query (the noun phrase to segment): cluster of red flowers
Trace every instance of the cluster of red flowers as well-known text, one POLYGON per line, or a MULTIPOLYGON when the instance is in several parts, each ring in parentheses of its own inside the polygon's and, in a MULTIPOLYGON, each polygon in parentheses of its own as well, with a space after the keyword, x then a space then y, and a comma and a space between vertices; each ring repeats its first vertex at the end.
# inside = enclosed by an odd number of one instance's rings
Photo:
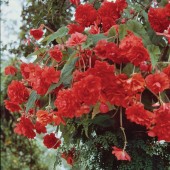
POLYGON ((148 18, 151 26, 156 32, 160 32, 161 33, 165 31, 166 29, 167 31, 167 29, 170 24, 170 19, 169 21, 170 13, 170 5, 169 3, 164 7, 154 8, 150 8, 148 14, 148 18))
POLYGON ((57 83, 59 80, 60 75, 60 71, 56 71, 54 67, 50 67, 46 66, 42 68, 37 64, 35 64, 29 63, 31 64, 22 63, 20 69, 21 67, 21 72, 23 77, 33 89, 37 91, 37 93, 42 95, 46 94, 46 93, 48 89, 52 83, 57 83))
MULTIPOLYGON (((48 49, 45 54, 49 55, 53 60, 51 66, 29 63, 21 63, 20 69, 23 79, 22 81, 12 81, 8 88, 8 96, 9 100, 5 100, 5 105, 8 110, 12 112, 18 112, 22 113, 19 123, 16 126, 14 132, 32 139, 36 136, 36 133, 44 133, 44 145, 48 148, 58 148, 62 141, 56 137, 54 133, 48 134, 46 128, 47 124, 53 124, 55 127, 61 124, 66 125, 67 118, 75 118, 80 117, 84 114, 90 114, 94 107, 99 103, 99 109, 101 113, 106 114, 110 109, 108 105, 113 105, 118 109, 124 107, 126 118, 130 121, 146 127, 149 136, 158 137, 158 140, 164 140, 170 142, 170 107, 169 103, 164 103, 159 96, 161 93, 170 88, 170 65, 163 69, 154 71, 151 65, 151 61, 149 53, 142 42, 142 38, 129 31, 125 37, 121 40, 118 38, 114 43, 106 39, 101 39, 88 48, 83 47, 82 44, 88 40, 88 34, 93 34, 104 33, 107 37, 107 32, 112 26, 116 27, 117 35, 115 36, 119 37, 119 26, 114 26, 116 24, 127 4, 125 0, 117 0, 113 2, 104 1, 98 9, 95 9, 93 5, 89 3, 81 4, 79 0, 69 0, 72 4, 76 5, 75 20, 77 23, 68 25, 69 32, 68 33, 70 37, 67 41, 48 49), (70 50, 76 52, 75 58, 78 59, 73 70, 73 76, 69 87, 63 84, 50 93, 55 97, 53 109, 48 105, 45 110, 36 110, 33 115, 25 114, 25 104, 28 100, 29 96, 31 90, 35 90, 39 95, 44 96, 52 84, 57 84, 62 77, 61 70, 64 66, 65 61, 63 56, 70 50), (147 110, 141 100, 142 94, 146 89, 155 95, 158 99, 160 103, 159 108, 152 110, 147 110), (121 71, 129 64, 135 67, 131 75, 121 71), (91 28, 87 34, 82 33, 86 27, 91 28), (57 68, 53 65, 56 61, 58 63, 57 68)), ((149 13, 149 20, 152 27, 155 31, 162 33, 169 27, 170 8, 170 3, 163 8, 150 8, 149 13)), ((113 154, 120 160, 131 160, 130 156, 124 150, 113 146, 113 154)), ((36 41, 43 37, 43 33, 42 27, 30 30, 30 33, 36 41)), ((62 156, 68 163, 72 165, 74 161, 74 150, 67 153, 65 151, 62 156)), ((10 66, 5 69, 5 75, 15 75, 16 71, 15 67, 10 66)), ((70 68, 70 63, 67 63, 70 68)))
POLYGON ((107 32, 112 26, 116 24, 117 20, 120 18, 121 14, 123 11, 127 6, 127 2, 124 0, 116 0, 116 2, 112 2, 104 1, 99 9, 97 11, 93 6, 93 5, 88 3, 79 5, 79 2, 71 2, 77 5, 76 11, 75 14, 75 22, 76 20, 77 24, 69 24, 68 26, 70 35, 72 33, 78 32, 82 33, 83 32, 85 27, 90 27, 90 32, 96 34, 100 32, 100 30, 107 32))

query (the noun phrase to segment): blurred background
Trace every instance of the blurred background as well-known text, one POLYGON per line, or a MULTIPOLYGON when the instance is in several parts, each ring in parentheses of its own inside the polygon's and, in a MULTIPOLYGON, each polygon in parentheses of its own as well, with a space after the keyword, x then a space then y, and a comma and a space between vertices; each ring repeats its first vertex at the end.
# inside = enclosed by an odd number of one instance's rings
MULTIPOLYGON (((57 156, 56 150, 50 149, 45 148, 42 143, 41 136, 37 137, 36 141, 29 140, 21 136, 17 135, 13 132, 13 128, 17 119, 19 115, 15 114, 11 114, 8 110, 4 109, 3 102, 7 97, 7 87, 12 79, 20 79, 21 77, 19 72, 15 77, 11 76, 4 76, 4 68, 9 65, 12 65, 19 69, 19 61, 29 62, 32 58, 26 59, 27 56, 34 51, 34 47, 31 43, 29 46, 26 42, 29 34, 29 30, 33 28, 38 28, 41 24, 45 24, 55 31, 60 27, 68 22, 71 18, 71 13, 70 2, 67 0, 2 0, 1 2, 1 95, 1 134, 0 138, 1 142, 1 170, 52 170, 53 168, 59 170, 63 170, 70 169, 65 160, 63 160, 62 167, 54 166, 57 156)), ((52 131, 51 127, 48 127, 48 130, 52 131)))

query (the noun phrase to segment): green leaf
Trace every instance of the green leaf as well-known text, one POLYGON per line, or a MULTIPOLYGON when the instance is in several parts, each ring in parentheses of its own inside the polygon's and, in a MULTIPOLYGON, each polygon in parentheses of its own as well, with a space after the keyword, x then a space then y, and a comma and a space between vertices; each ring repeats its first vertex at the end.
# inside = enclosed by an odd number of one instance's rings
POLYGON ((113 27, 112 26, 109 30, 107 38, 108 37, 109 38, 108 41, 110 42, 114 42, 116 37, 117 37, 118 34, 117 33, 115 28, 113 27))
POLYGON ((61 71, 61 74, 59 82, 56 84, 52 84, 49 88, 46 94, 50 93, 53 90, 57 87, 58 87, 62 84, 66 86, 69 86, 71 82, 72 78, 72 71, 74 70, 75 64, 78 59, 79 58, 74 56, 76 56, 76 52, 73 52, 73 53, 69 58, 61 71))
POLYGON ((27 56, 27 58, 28 58, 34 55, 38 55, 43 53, 48 49, 44 48, 39 48, 39 50, 37 50, 27 56))
POLYGON ((34 105, 36 100, 40 98, 40 94, 39 96, 36 91, 32 90, 32 91, 29 98, 27 103, 26 104, 26 113, 32 108, 33 108, 34 105))
POLYGON ((135 20, 130 20, 127 22, 127 26, 128 30, 132 31, 141 37, 142 37, 143 43, 146 45, 151 44, 150 38, 149 37, 145 29, 141 23, 135 20))
POLYGON ((100 105, 99 101, 98 104, 97 102, 93 109, 92 116, 92 120, 99 112, 100 114, 100 108, 99 110, 100 105))
POLYGON ((150 54, 150 55, 152 66, 155 66, 156 65, 158 60, 161 53, 159 47, 154 45, 148 45, 147 48, 150 54))
POLYGON ((120 24, 119 29, 119 36, 120 40, 124 38, 126 36, 127 32, 127 26, 124 24, 120 24))
POLYGON ((105 127, 113 126, 114 122, 110 117, 109 115, 100 115, 98 116, 97 116, 93 119, 92 123, 100 126, 105 127))
POLYGON ((78 58, 79 57, 76 57, 77 52, 73 52, 73 53, 67 61, 62 70, 61 71, 61 76, 60 80, 61 80, 63 84, 67 86, 68 84, 69 86, 72 79, 72 71, 74 70, 76 62, 77 62, 78 58))
POLYGON ((99 40, 108 38, 103 34, 92 34, 88 36, 90 37, 89 38, 92 40, 93 44, 96 44, 99 40))
POLYGON ((67 27, 63 26, 65 27, 62 27, 55 32, 44 39, 43 38, 42 42, 47 41, 47 45, 52 41, 58 38, 61 38, 67 35, 68 31, 67 27))
POLYGON ((129 77, 131 75, 133 71, 134 65, 130 63, 127 63, 125 67, 124 67, 122 72, 128 75, 129 77))

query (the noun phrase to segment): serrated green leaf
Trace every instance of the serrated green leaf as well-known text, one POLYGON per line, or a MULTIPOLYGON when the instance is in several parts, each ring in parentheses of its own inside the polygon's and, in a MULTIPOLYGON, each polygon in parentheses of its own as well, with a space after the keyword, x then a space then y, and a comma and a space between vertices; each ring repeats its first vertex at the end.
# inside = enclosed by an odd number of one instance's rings
POLYGON ((150 55, 152 66, 155 66, 158 60, 161 53, 159 47, 154 45, 148 45, 147 48, 150 54, 150 55))
POLYGON ((26 104, 26 113, 32 108, 33 108, 34 105, 36 100, 40 98, 40 94, 39 96, 36 91, 32 90, 32 91, 29 98, 27 103, 26 104))
POLYGON ((62 27, 52 34, 43 39, 42 42, 43 42, 47 41, 47 45, 52 41, 58 38, 61 38, 67 35, 68 31, 68 28, 64 26, 65 27, 62 27))

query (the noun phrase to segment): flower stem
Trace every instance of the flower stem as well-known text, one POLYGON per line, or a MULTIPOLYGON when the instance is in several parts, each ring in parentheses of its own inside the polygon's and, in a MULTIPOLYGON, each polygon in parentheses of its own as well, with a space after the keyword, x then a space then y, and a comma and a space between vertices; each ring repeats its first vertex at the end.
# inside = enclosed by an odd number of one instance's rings
POLYGON ((127 144, 127 140, 124 127, 123 127, 122 114, 122 107, 120 107, 120 128, 122 131, 124 138, 124 143, 123 152, 126 148, 127 144))

